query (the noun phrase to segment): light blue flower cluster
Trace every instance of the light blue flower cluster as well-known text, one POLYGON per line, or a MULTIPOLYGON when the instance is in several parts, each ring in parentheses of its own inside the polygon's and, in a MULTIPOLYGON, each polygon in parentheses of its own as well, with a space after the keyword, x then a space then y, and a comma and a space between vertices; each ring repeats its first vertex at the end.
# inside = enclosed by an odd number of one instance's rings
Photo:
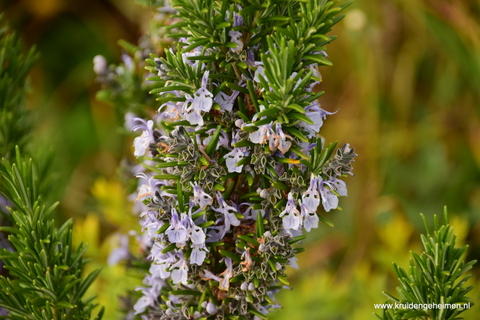
POLYGON ((287 232, 296 235, 300 233, 302 225, 308 233, 313 228, 317 228, 319 220, 317 213, 320 202, 326 212, 337 208, 339 201, 338 196, 347 196, 347 191, 345 182, 336 178, 331 179, 324 182, 321 176, 316 177, 312 174, 309 188, 303 193, 300 201, 296 203, 292 193, 288 193, 288 201, 285 209, 280 215, 283 219, 283 225, 287 232))

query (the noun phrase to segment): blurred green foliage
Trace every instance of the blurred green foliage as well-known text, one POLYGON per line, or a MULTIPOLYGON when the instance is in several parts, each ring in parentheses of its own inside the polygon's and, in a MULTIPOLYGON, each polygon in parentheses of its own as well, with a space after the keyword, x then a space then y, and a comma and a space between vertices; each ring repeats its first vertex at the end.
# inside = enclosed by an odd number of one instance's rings
POLYGON ((28 90, 27 76, 38 55, 33 47, 24 55, 19 37, 9 29, 8 25, 4 20, 4 15, 0 13, 0 153, 2 157, 8 159, 14 155, 16 146, 23 148, 28 140, 32 120, 29 113, 25 110, 25 97, 28 90))
MULTIPOLYGON (((349 196, 341 204, 343 210, 330 213, 328 218, 336 224, 334 228, 323 227, 311 234, 299 262, 300 271, 291 270, 293 291, 282 292, 278 297, 283 308, 271 317, 275 320, 291 319, 308 320, 373 319, 373 304, 385 301, 381 291, 394 291, 396 278, 391 265, 394 260, 400 267, 408 267, 409 250, 420 251, 419 233, 423 231, 419 211, 429 217, 447 205, 459 245, 469 243, 468 260, 479 259, 480 251, 480 7, 479 1, 387 0, 365 1, 357 0, 350 8, 345 19, 332 32, 340 36, 327 51, 334 66, 321 69, 324 81, 318 88, 327 92, 320 100, 324 109, 338 112, 325 123, 321 133, 326 137, 340 137, 340 143, 349 142, 360 156, 354 165, 356 177, 349 181, 349 196)), ((121 38, 136 44, 150 13, 130 1, 81 1, 44 0, 39 6, 30 0, 1 2, 0 7, 28 45, 37 43, 42 56, 32 75, 33 92, 28 103, 37 116, 38 128, 35 145, 40 149, 54 145, 57 151, 58 189, 63 196, 61 210, 66 218, 72 216, 83 226, 76 228, 76 238, 82 237, 92 244, 88 252, 95 262, 92 268, 105 264, 115 231, 127 231, 136 225, 123 196, 128 193, 121 182, 123 178, 116 170, 121 158, 132 154, 131 141, 119 134, 120 123, 111 107, 94 100, 99 87, 94 81, 92 58, 101 53, 113 64, 120 60, 121 50, 116 41, 121 38)), ((118 319, 116 292, 121 292, 144 275, 126 275, 120 265, 102 273, 98 286, 99 302, 107 306, 106 319, 118 319)), ((471 295, 474 301, 480 301, 480 272, 476 265, 469 284, 476 286, 471 295)), ((461 315, 468 319, 477 319, 477 307, 461 315)))

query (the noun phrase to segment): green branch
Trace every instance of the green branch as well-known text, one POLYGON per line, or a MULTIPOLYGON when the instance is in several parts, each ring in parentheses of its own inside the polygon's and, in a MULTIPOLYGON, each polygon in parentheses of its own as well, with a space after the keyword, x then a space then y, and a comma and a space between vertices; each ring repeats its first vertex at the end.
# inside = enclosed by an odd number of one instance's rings
POLYGON ((473 286, 463 287, 471 275, 467 273, 477 261, 465 262, 463 256, 468 249, 468 245, 459 248, 455 246, 456 236, 452 228, 448 223, 448 217, 446 207, 444 213, 444 224, 440 223, 438 217, 434 215, 434 230, 432 236, 425 218, 422 214, 427 234, 421 236, 424 252, 419 255, 413 252, 408 272, 394 263, 395 270, 401 285, 397 290, 400 299, 384 292, 389 300, 385 303, 395 303, 395 309, 384 309, 381 316, 377 315, 379 319, 389 320, 398 319, 416 319, 449 320, 457 319, 460 314, 474 305, 466 295, 472 290, 473 286))
MULTIPOLYGON (((8 208, 0 211, 5 219, 0 220, 0 235, 7 236, 11 248, 0 248, 0 257, 5 269, 0 277, 0 308, 8 311, 8 316, 0 316, 0 319, 18 320, 22 319, 43 320, 61 319, 91 320, 92 309, 97 305, 91 303, 91 299, 84 300, 83 296, 97 275, 99 270, 94 271, 82 279, 82 269, 88 260, 82 258, 86 248, 82 243, 76 250, 72 246, 72 221, 70 220, 57 229, 52 215, 57 204, 50 204, 44 200, 48 190, 49 173, 46 165, 39 166, 32 160, 21 155, 29 138, 32 122, 24 107, 25 96, 27 89, 27 75, 37 55, 33 49, 23 56, 19 38, 6 27, 0 27, 0 147, 2 160, 0 164, 0 197, 8 200, 8 208)), ((101 320, 103 313, 103 307, 95 318, 101 320)))

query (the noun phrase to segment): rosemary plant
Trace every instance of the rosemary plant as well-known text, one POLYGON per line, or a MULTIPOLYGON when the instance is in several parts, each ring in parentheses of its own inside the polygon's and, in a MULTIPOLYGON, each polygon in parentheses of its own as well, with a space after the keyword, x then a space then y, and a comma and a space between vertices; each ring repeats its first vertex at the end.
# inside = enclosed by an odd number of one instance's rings
POLYGON ((427 221, 423 215, 427 236, 421 235, 424 252, 419 255, 413 252, 408 272, 394 263, 394 268, 401 286, 397 288, 399 299, 387 293, 383 293, 390 299, 386 302, 396 307, 391 309, 384 309, 382 315, 377 317, 383 320, 406 319, 418 319, 445 320, 462 319, 457 316, 474 305, 466 295, 472 290, 472 286, 464 287, 471 274, 466 274, 476 262, 476 260, 465 263, 463 256, 468 249, 468 244, 460 248, 455 247, 456 236, 453 229, 448 223, 447 209, 445 207, 443 224, 441 224, 435 214, 434 219, 434 232, 431 236, 427 221))
MULTIPOLYGON (((0 209, 2 216, 0 222, 0 259, 3 265, 0 275, 0 319, 23 320, 91 319, 92 310, 95 306, 90 299, 84 299, 83 295, 100 270, 93 272, 82 280, 82 268, 87 261, 82 257, 87 247, 82 244, 76 249, 72 247, 72 220, 68 221, 59 228, 54 227, 53 212, 56 205, 47 203, 45 199, 49 190, 49 180, 48 161, 43 165, 38 165, 23 155, 30 135, 31 120, 25 109, 26 76, 35 59, 36 54, 34 49, 23 55, 18 37, 5 26, 0 29, 0 145, 3 159, 0 163, 0 209)), ((96 319, 101 319, 103 312, 102 308, 96 319)))
MULTIPOLYGON (((175 9, 172 24, 167 26, 169 37, 177 40, 163 57, 152 55, 147 61, 150 74, 146 81, 155 88, 149 92, 157 96, 158 112, 151 118, 133 118, 132 130, 142 134, 134 140, 134 154, 144 166, 135 173, 141 182, 138 189, 137 202, 143 204, 139 219, 145 233, 139 237, 143 249, 149 252, 150 267, 141 290, 143 295, 134 306, 135 312, 145 319, 264 319, 271 308, 277 307, 273 294, 287 284, 286 266, 295 264, 296 254, 303 251, 294 244, 304 239, 303 230, 308 232, 322 221, 330 224, 321 212, 338 208, 339 197, 347 195, 346 183, 340 178, 351 174, 351 163, 356 155, 347 143, 337 150, 336 143, 326 144, 318 133, 328 115, 333 114, 322 109, 317 101, 323 92, 315 93, 313 89, 322 80, 318 67, 331 65, 324 47, 336 38, 327 34, 343 16, 339 14, 346 5, 336 6, 332 1, 316 0, 301 1, 213 0, 172 0, 166 10, 175 9)), ((96 71, 107 70, 96 57, 96 71)), ((115 80, 121 79, 119 73, 110 72, 115 80)))
MULTIPOLYGON (((41 191, 38 184, 37 167, 32 160, 25 160, 18 151, 14 164, 4 159, 0 166, 0 179, 4 196, 12 202, 14 210, 10 208, 12 227, 0 227, 0 231, 10 233, 8 239, 15 250, 0 249, 0 257, 3 261, 8 272, 8 277, 0 276, 0 306, 9 312, 8 317, 0 317, 13 320, 18 319, 46 320, 57 319, 91 319, 91 313, 95 305, 91 303, 91 299, 83 300, 83 296, 90 285, 98 274, 99 270, 94 271, 82 280, 81 274, 82 268, 87 261, 82 257, 87 247, 82 244, 75 250, 72 246, 72 221, 70 220, 57 229, 52 216, 56 204, 50 205, 45 204, 41 197, 41 191)), ((102 310, 96 319, 101 319, 102 310)))

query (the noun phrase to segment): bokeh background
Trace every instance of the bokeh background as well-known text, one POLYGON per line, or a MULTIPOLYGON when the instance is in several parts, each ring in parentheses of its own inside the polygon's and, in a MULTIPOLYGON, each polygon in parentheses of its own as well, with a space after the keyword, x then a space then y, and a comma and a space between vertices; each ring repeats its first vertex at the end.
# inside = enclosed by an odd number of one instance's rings
MULTIPOLYGON (((325 320, 346 319, 352 320, 375 319, 373 303, 382 303, 386 300, 381 291, 393 293, 397 284, 391 262, 407 268, 410 250, 421 252, 419 236, 424 230, 419 213, 424 213, 431 222, 434 214, 441 214, 446 205, 460 245, 469 243, 468 260, 480 259, 480 2, 464 0, 357 0, 347 11, 345 19, 331 32, 339 37, 326 50, 335 66, 322 68, 323 81, 320 89, 327 92, 321 99, 323 109, 338 112, 325 122, 322 132, 327 141, 338 140, 341 144, 349 142, 359 155, 354 165, 355 177, 348 179, 349 197, 340 199, 343 210, 328 213, 326 217, 335 223, 333 228, 324 225, 312 232, 305 244, 307 250, 299 256, 300 271, 290 270, 292 291, 285 290, 276 296, 284 308, 273 313, 271 319, 325 320)), ((141 282, 142 275, 121 265, 110 266, 106 263, 110 250, 118 244, 120 234, 138 228, 126 197, 131 191, 118 167, 124 157, 132 159, 132 139, 121 130, 122 122, 112 106, 98 101, 95 96, 101 85, 95 81, 92 60, 96 54, 104 55, 112 65, 120 61, 122 51, 117 42, 122 39, 135 43, 148 28, 152 10, 138 5, 132 0, 89 0, 77 1, 55 0, 0 0, 0 7, 11 26, 19 32, 26 46, 36 45, 42 55, 31 75, 32 90, 28 105, 36 115, 36 131, 31 145, 36 150, 55 148, 56 188, 54 197, 61 200, 58 220, 75 219, 75 238, 89 243, 90 268, 103 267, 103 272, 91 290, 107 308, 106 320, 120 319, 119 297, 141 282)), ((470 295, 474 302, 480 303, 480 268, 477 264, 469 283, 476 286, 470 295)), ((478 305, 464 314, 465 319, 478 319, 478 305)))

